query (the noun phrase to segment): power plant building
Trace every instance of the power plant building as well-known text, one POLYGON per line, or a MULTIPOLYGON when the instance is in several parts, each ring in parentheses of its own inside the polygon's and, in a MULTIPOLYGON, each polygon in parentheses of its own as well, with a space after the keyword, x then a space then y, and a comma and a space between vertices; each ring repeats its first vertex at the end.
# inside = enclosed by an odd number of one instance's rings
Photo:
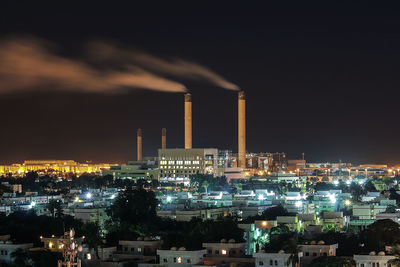
POLYGON ((177 149, 158 149, 159 175, 160 181, 188 182, 190 175, 201 174, 210 174, 216 177, 218 173, 218 149, 212 148, 183 149, 182 149, 177 148, 177 149))

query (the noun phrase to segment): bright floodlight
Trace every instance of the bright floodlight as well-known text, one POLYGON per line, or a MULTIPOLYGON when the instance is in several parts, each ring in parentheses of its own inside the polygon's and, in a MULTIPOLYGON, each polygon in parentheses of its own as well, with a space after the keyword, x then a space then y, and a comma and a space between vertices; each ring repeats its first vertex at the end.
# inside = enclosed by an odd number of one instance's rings
POLYGON ((32 209, 36 204, 36 202, 32 201, 34 202, 30 202, 32 203, 28 206, 32 209))
POLYGON ((340 182, 336 180, 332 183, 334 183, 334 185, 338 185, 339 183, 340 182))
POLYGON ((333 204, 336 203, 336 198, 334 194, 330 194, 329 197, 330 200, 333 204))
POLYGON ((171 202, 172 200, 171 196, 167 196, 166 200, 167 202, 171 202))
POLYGON ((302 201, 296 201, 295 204, 296 207, 301 207, 302 205, 302 201))
POLYGON ((344 203, 346 206, 350 206, 351 205, 351 201, 348 199, 344 201, 344 203))
POLYGON ((261 195, 258 195, 258 200, 262 201, 263 200, 265 199, 263 194, 259 194, 261 195))
POLYGON ((87 200, 88 199, 91 199, 92 197, 92 195, 89 191, 86 195, 87 200))
POLYGON ((350 179, 349 181, 348 179, 346 182, 347 185, 350 185, 351 183, 350 179))
POLYGON ((112 194, 111 199, 114 199, 115 198, 115 194, 112 194))

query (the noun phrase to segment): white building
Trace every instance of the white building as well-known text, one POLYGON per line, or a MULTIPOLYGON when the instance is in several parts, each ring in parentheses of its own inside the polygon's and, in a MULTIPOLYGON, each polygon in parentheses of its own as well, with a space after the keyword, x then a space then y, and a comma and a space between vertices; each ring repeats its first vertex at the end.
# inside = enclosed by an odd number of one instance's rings
POLYGON ((11 264, 13 263, 13 259, 10 255, 15 251, 19 249, 23 249, 25 251, 29 250, 28 249, 33 247, 33 243, 18 244, 14 244, 13 242, 8 240, 10 236, 9 235, 5 236, 0 236, 0 263, 11 264))
POLYGON ((206 253, 206 249, 192 251, 188 251, 182 247, 178 249, 176 247, 172 247, 171 250, 157 250, 157 254, 160 260, 160 265, 167 266, 184 267, 188 267, 194 265, 202 265, 203 263, 204 256, 206 253))
MULTIPOLYGON (((277 253, 268 253, 262 252, 254 253, 253 256, 255 259, 255 267, 267 267, 271 266, 278 267, 287 267, 292 266, 292 264, 289 260, 291 254, 287 254, 283 251, 281 251, 277 253)), ((301 257, 301 254, 299 254, 299 257, 301 257)))
POLYGON ((377 254, 374 252, 370 252, 369 255, 354 255, 353 258, 356 263, 356 267, 392 267, 388 263, 388 261, 396 258, 395 256, 387 255, 386 256, 385 252, 380 252, 377 254))
POLYGON ((206 249, 207 253, 207 257, 244 257, 245 255, 246 243, 236 243, 235 240, 231 239, 228 242, 226 239, 222 239, 220 243, 203 243, 203 247, 206 249))
POLYGON ((308 244, 300 245, 300 248, 303 254, 302 261, 303 264, 307 264, 311 263, 313 259, 323 256, 336 256, 336 251, 338 247, 338 244, 334 244, 328 245, 323 241, 319 241, 318 243, 312 240, 311 244, 308 244))

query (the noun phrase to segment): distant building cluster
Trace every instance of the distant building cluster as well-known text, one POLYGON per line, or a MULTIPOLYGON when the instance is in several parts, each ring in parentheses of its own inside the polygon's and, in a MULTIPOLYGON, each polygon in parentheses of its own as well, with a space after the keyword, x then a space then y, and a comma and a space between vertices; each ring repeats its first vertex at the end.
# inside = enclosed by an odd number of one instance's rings
POLYGON ((29 172, 37 172, 40 174, 55 174, 72 173, 76 174, 91 173, 101 173, 101 171, 105 169, 109 169, 112 164, 103 164, 83 163, 79 163, 75 161, 71 160, 25 160, 22 164, 0 165, 0 175, 23 175, 29 172))

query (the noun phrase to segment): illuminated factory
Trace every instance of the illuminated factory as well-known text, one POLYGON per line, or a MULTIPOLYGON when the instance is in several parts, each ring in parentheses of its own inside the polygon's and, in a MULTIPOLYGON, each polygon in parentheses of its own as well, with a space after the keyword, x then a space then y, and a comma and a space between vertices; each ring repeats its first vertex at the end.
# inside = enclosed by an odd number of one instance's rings
POLYGON ((165 181, 188 182, 190 175, 199 174, 209 174, 215 177, 225 175, 228 179, 233 178, 242 178, 242 172, 246 167, 246 149, 245 110, 245 96, 244 92, 239 92, 238 97, 238 160, 234 159, 231 152, 223 150, 219 151, 215 148, 192 148, 192 97, 190 93, 185 93, 184 98, 184 148, 166 148, 166 143, 164 140, 166 134, 163 130, 162 139, 163 137, 162 148, 158 150, 159 176, 161 181, 165 181))
POLYGON ((23 164, 0 165, 0 175, 12 174, 13 175, 22 175, 29 172, 34 171, 40 173, 72 173, 76 174, 89 173, 101 173, 101 169, 109 169, 112 164, 101 164, 81 163, 71 160, 25 160, 23 164))

